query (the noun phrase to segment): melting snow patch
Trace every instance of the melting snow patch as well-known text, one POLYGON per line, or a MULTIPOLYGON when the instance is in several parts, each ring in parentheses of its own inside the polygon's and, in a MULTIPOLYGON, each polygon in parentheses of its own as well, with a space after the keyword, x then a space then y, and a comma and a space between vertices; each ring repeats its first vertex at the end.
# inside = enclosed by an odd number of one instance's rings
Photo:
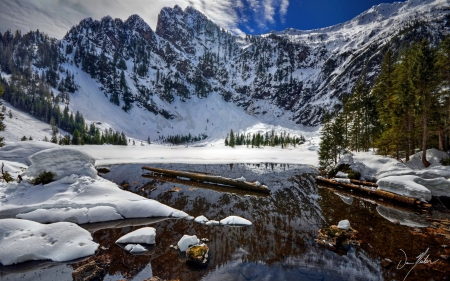
POLYGON ((155 244, 156 231, 155 228, 151 227, 144 227, 129 233, 125 235, 118 239, 115 243, 132 243, 155 244))
POLYGON ((92 241, 92 236, 88 231, 72 223, 63 222, 46 225, 27 220, 13 219, 1 219, 0 224, 0 261, 4 266, 31 260, 40 260, 67 261, 87 256, 94 254, 98 247, 98 244, 92 241))
POLYGON ((249 226, 253 224, 248 220, 237 216, 230 216, 226 218, 221 220, 220 223, 220 224, 224 225, 228 225, 245 226, 249 226))

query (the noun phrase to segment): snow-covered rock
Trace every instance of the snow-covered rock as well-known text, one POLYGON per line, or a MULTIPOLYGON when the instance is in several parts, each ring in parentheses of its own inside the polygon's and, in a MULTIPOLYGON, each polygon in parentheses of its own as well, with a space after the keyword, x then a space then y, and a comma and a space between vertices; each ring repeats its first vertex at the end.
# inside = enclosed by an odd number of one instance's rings
POLYGON ((31 164, 24 174, 30 177, 36 177, 44 171, 51 172, 55 175, 53 179, 57 180, 70 175, 75 174, 83 176, 88 176, 92 178, 97 178, 97 172, 94 166, 95 160, 89 155, 83 152, 77 150, 66 148, 58 147, 56 148, 44 150, 34 154, 30 158, 31 164))
POLYGON ((338 171, 335 176, 335 178, 342 178, 346 179, 348 178, 348 174, 341 171, 338 171))
POLYGON ((244 182, 247 180, 242 176, 239 178, 234 179, 237 181, 244 182))
POLYGON ((417 177, 413 180, 417 183, 424 186, 425 187, 430 190, 433 196, 441 196, 450 197, 450 181, 442 177, 438 178, 430 179, 426 179, 419 177, 417 177))
POLYGON ((186 251, 190 246, 196 245, 200 243, 200 241, 195 234, 191 236, 189 235, 183 235, 183 237, 181 238, 177 244, 179 250, 182 252, 186 251))
POLYGON ((342 220, 340 221, 339 222, 337 227, 340 229, 347 230, 351 229, 350 228, 350 222, 347 220, 342 220))
POLYGON ((197 217, 193 220, 196 222, 202 224, 206 224, 209 220, 204 216, 202 215, 197 217))
POLYGON ((432 196, 431 191, 424 186, 419 184, 415 181, 419 177, 411 175, 403 175, 401 176, 389 176, 381 179, 377 181, 378 189, 388 191, 397 194, 418 199, 425 202, 431 200, 432 196))
POLYGON ((139 244, 129 244, 124 247, 125 250, 133 254, 138 254, 143 253, 149 251, 146 248, 139 244))
POLYGON ((156 233, 156 229, 152 227, 144 227, 129 233, 125 235, 118 239, 115 243, 121 243, 126 244, 124 243, 133 244, 138 244, 142 243, 147 244, 155 244, 156 233))
POLYGON ((223 225, 228 225, 245 226, 249 226, 253 224, 248 220, 244 218, 237 216, 230 216, 221 220, 220 219, 220 224, 223 225))
MULTIPOLYGON (((376 170, 366 166, 363 162, 354 160, 354 156, 351 154, 345 154, 339 160, 337 165, 349 165, 350 169, 361 174, 361 177, 366 180, 373 180, 376 172, 376 170)), ((344 178, 348 178, 348 176, 343 176, 344 173, 338 174, 335 176, 338 178, 338 177, 344 178)))
POLYGON ((15 219, 0 219, 0 261, 4 266, 31 260, 40 260, 67 261, 87 256, 94 254, 98 247, 98 244, 92 241, 91 234, 87 231, 73 223, 63 222, 45 225, 31 221, 15 219))

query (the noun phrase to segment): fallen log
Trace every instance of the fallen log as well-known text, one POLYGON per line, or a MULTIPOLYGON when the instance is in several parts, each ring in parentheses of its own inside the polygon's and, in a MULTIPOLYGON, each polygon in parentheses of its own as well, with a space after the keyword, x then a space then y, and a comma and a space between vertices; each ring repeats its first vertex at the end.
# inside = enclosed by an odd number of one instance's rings
POLYGON ((205 183, 193 180, 186 180, 180 179, 176 177, 168 177, 161 174, 155 175, 157 174, 143 174, 142 177, 147 178, 153 179, 165 182, 168 182, 176 184, 180 184, 196 188, 208 189, 213 190, 219 192, 234 193, 242 196, 247 195, 258 196, 262 196, 264 197, 269 195, 266 193, 257 192, 250 190, 243 190, 239 188, 236 188, 232 186, 225 185, 221 185, 209 183, 205 183))
POLYGON ((161 174, 165 176, 179 177, 188 178, 196 181, 213 183, 231 186, 239 188, 245 190, 249 190, 268 194, 271 192, 267 186, 260 184, 228 178, 223 177, 198 173, 185 172, 158 168, 154 168, 145 166, 141 168, 147 170, 154 173, 161 174))
POLYGON ((354 184, 368 186, 374 187, 378 187, 378 185, 377 184, 372 182, 362 181, 354 179, 350 179, 350 182, 354 184))
POLYGON ((374 189, 367 187, 346 182, 337 181, 333 179, 329 179, 321 177, 316 177, 316 181, 322 183, 328 184, 334 186, 339 186, 354 190, 373 196, 375 196, 393 201, 399 202, 413 206, 421 207, 426 209, 430 207, 431 205, 414 198, 408 197, 390 192, 378 189, 374 189))

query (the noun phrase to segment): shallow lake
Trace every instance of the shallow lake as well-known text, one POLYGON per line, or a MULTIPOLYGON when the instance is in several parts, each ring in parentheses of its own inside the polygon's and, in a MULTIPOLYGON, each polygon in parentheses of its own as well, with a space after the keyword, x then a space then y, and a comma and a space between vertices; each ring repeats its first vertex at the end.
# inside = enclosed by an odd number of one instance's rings
MULTIPOLYGON (((211 165, 161 164, 151 166, 169 169, 207 173, 233 178, 243 177, 250 181, 260 181, 271 189, 271 195, 262 195, 223 188, 217 189, 208 185, 199 186, 191 182, 182 183, 178 181, 164 182, 157 178, 142 177, 146 172, 141 169, 142 165, 119 165, 111 167, 111 172, 103 176, 121 185, 126 189, 184 211, 194 217, 203 215, 212 220, 219 220, 231 215, 242 216, 254 224, 248 227, 205 226, 188 219, 143 219, 86 225, 82 226, 93 233, 94 240, 101 246, 94 259, 107 262, 105 280, 143 280, 152 276, 157 276, 163 279, 198 280, 424 280, 450 280, 450 261, 441 259, 441 255, 450 255, 448 236, 435 234, 426 216, 404 208, 355 196, 344 191, 317 186, 314 180, 315 171, 311 167, 296 165, 248 165, 244 164, 224 165, 211 165), (361 246, 353 246, 345 253, 336 253, 319 246, 315 241, 319 229, 336 223, 346 218, 357 231, 361 246), (172 248, 185 233, 209 240, 210 260, 206 268, 195 268, 185 264, 185 259, 172 248), (145 255, 134 255, 127 253, 114 243, 119 237, 144 226, 156 227, 156 245, 145 255), (427 262, 414 266, 418 256, 426 251, 427 262), (390 265, 385 259, 391 260, 390 265)), ((71 272, 87 261, 81 261, 68 263, 32 262, 17 266, 0 267, 0 280, 71 280, 71 272)))

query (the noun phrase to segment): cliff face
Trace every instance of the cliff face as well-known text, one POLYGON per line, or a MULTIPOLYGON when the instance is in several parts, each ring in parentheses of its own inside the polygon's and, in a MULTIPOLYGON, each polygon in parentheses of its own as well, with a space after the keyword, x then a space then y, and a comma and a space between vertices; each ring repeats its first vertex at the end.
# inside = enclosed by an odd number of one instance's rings
POLYGON ((111 102, 127 112, 139 108, 158 118, 162 117, 169 122, 166 127, 173 127, 172 120, 181 121, 199 108, 187 108, 193 98, 203 100, 212 95, 218 96, 223 100, 239 107, 250 116, 263 120, 273 120, 282 119, 294 125, 319 126, 323 113, 340 109, 340 100, 344 93, 350 93, 356 81, 364 70, 368 83, 372 83, 379 72, 382 58, 389 45, 396 52, 410 42, 427 38, 435 45, 449 32, 450 12, 446 0, 411 1, 378 5, 347 22, 326 28, 308 31, 288 30, 255 36, 237 37, 224 30, 198 11, 190 7, 183 10, 179 7, 162 8, 155 32, 136 14, 124 21, 107 16, 99 21, 85 19, 71 29, 63 39, 56 42, 59 49, 59 64, 77 74, 74 82, 82 87, 89 77, 104 95, 102 102, 111 102))

